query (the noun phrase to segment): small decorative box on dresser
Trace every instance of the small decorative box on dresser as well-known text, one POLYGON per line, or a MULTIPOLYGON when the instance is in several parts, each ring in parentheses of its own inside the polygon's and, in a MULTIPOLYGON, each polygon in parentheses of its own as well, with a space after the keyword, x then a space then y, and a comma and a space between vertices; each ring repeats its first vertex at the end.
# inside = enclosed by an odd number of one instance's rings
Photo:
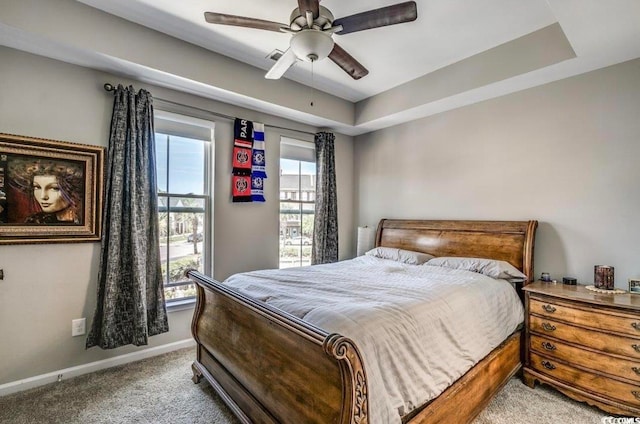
POLYGON ((525 353, 523 374, 524 382, 533 389, 536 380, 552 386, 573 399, 585 402, 613 414, 640 416, 640 295, 628 294, 600 294, 587 290, 581 285, 566 285, 554 283, 535 282, 524 287, 526 312, 525 319, 526 329, 525 353))

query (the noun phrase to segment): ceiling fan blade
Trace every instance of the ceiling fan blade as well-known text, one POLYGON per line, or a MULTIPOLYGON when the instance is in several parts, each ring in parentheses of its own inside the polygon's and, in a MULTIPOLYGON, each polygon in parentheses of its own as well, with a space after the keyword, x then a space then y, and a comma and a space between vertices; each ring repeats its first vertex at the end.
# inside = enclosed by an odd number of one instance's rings
POLYGON ((279 79, 292 65, 296 63, 297 58, 290 47, 283 54, 270 69, 265 76, 266 79, 279 79))
POLYGON ((278 32, 281 32, 281 28, 287 28, 288 25, 276 22, 240 16, 209 12, 204 12, 205 19, 208 23, 243 27, 266 30, 278 32))
POLYGON ((319 0, 298 0, 298 4, 300 13, 304 16, 306 11, 311 11, 313 15, 313 19, 316 19, 319 15, 319 0))
POLYGON ((335 44, 331 52, 328 57, 335 63, 339 66, 354 79, 357 80, 367 75, 369 72, 366 68, 337 44, 335 44))
POLYGON ((390 6, 368 11, 338 19, 333 22, 334 26, 342 25, 343 30, 335 33, 341 35, 379 27, 397 24, 416 20, 417 16, 417 8, 415 0, 390 6))

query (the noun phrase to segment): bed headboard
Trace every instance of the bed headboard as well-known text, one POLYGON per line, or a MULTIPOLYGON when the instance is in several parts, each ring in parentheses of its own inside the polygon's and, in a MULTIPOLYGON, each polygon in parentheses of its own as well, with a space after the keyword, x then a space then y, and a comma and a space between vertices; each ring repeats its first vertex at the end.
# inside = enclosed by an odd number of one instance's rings
POLYGON ((455 220, 419 220, 381 219, 377 229, 375 246, 392 247, 428 253, 437 256, 475 257, 502 260, 510 263, 527 275, 529 282, 533 280, 533 254, 536 228, 538 224, 536 220, 524 221, 477 221, 455 220))

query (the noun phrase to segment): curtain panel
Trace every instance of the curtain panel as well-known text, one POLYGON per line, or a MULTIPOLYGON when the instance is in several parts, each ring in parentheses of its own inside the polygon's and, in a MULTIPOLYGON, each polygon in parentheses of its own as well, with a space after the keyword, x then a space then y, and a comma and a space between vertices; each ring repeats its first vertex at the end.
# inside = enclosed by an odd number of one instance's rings
POLYGON ((338 261, 338 232, 337 199, 334 150, 335 135, 328 132, 320 132, 315 135, 316 169, 316 177, 317 183, 316 192, 314 226, 311 264, 324 264, 338 261))
POLYGON ((98 283, 98 295, 96 311, 85 347, 98 346, 106 350, 129 344, 147 345, 148 337, 169 331, 165 304, 160 261, 157 213, 157 186, 152 97, 148 91, 140 90, 137 94, 131 86, 126 89, 121 84, 116 89, 110 133, 107 162, 103 217, 104 227, 98 283))

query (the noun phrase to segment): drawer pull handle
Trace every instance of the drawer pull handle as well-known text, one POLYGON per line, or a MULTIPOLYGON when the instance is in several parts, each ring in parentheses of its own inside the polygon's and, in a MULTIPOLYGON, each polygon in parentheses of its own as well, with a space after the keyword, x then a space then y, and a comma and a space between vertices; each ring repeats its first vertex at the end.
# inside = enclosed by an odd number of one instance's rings
POLYGON ((640 375, 640 368, 636 367, 632 367, 632 370, 638 375, 640 375))
POLYGON ((556 308, 548 304, 542 307, 546 312, 551 313, 555 312, 556 310, 556 308))
POLYGON ((557 328, 556 327, 546 322, 542 323, 542 328, 546 331, 553 331, 557 328))
POLYGON ((631 324, 632 327, 637 330, 640 331, 640 322, 635 322, 631 324))
POLYGON ((542 347, 547 350, 549 351, 553 351, 557 349, 556 348, 552 343, 546 342, 542 342, 542 347))
POLYGON ((636 399, 640 400, 640 391, 632 391, 631 393, 633 394, 636 399))
MULTIPOLYGON (((540 362, 545 368, 549 370, 553 370, 556 369, 556 366, 551 363, 551 362, 544 360, 540 362)), ((640 400, 640 392, 636 392, 639 394, 635 397, 639 397, 640 400)))
POLYGON ((634 344, 630 346, 635 350, 635 351, 640 353, 640 345, 634 344))

